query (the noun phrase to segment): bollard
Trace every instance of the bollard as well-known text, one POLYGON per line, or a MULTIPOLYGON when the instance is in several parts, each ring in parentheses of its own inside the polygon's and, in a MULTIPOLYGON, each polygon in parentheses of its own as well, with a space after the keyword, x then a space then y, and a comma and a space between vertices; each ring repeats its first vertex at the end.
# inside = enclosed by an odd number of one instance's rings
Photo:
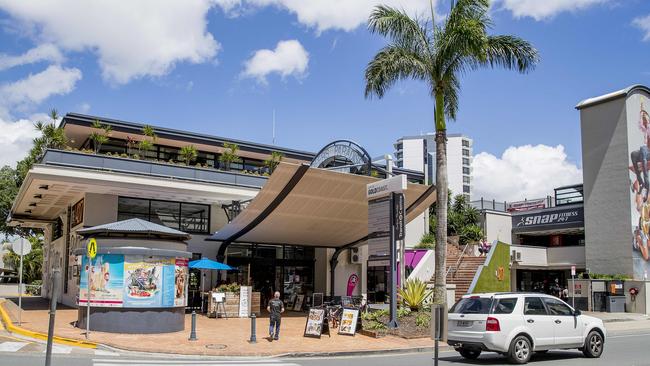
POLYGON ((252 343, 256 343, 256 317, 255 313, 252 313, 250 317, 251 321, 251 333, 249 342, 252 343))
POLYGON ((196 331, 196 312, 194 311, 192 311, 191 318, 191 332, 188 340, 191 341, 195 341, 197 340, 196 331))

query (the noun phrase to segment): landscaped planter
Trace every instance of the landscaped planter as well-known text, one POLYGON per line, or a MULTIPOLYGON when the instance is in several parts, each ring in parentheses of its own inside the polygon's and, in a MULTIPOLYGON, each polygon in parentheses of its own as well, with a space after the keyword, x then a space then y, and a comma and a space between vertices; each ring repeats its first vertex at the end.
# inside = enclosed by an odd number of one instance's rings
MULTIPOLYGON (((226 316, 230 318, 234 318, 239 317, 239 312, 240 294, 233 292, 225 292, 225 306, 226 316)), ((252 292, 251 307, 251 313, 253 313, 259 317, 261 308, 260 292, 252 292)), ((220 306, 218 310, 216 307, 216 303, 212 303, 211 314, 218 314, 218 316, 223 316, 223 310, 220 306)))

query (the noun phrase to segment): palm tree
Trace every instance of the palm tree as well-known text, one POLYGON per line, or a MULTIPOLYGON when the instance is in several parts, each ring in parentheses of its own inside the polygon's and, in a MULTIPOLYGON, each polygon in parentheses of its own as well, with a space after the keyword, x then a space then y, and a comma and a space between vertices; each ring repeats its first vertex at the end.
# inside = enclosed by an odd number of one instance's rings
POLYGON ((157 138, 155 131, 153 127, 149 125, 143 125, 142 132, 144 136, 143 139, 138 142, 138 152, 139 158, 144 159, 146 158, 146 153, 153 149, 157 138))
POLYGON ((380 50, 368 64, 365 73, 366 84, 365 96, 382 98, 398 80, 413 79, 427 83, 431 96, 434 100, 434 115, 436 134, 436 154, 437 218, 435 256, 435 279, 434 302, 440 304, 446 303, 446 290, 447 192, 446 118, 455 119, 458 108, 461 74, 484 67, 499 67, 516 70, 522 73, 532 70, 538 61, 538 53, 526 40, 510 35, 489 35, 488 30, 493 26, 489 13, 489 0, 458 0, 443 24, 436 24, 433 18, 428 22, 417 17, 413 18, 404 12, 387 6, 377 6, 370 16, 368 26, 370 31, 389 38, 391 43, 380 50))
POLYGON ((191 162, 192 162, 197 159, 198 153, 198 152, 196 148, 192 145, 188 145, 181 148, 179 153, 179 157, 185 164, 189 166, 191 162))
POLYGON ((237 162, 241 161, 238 155, 239 148, 238 144, 230 143, 223 143, 224 149, 219 158, 219 160, 223 165, 223 169, 229 171, 231 168, 231 164, 237 162))
POLYGON ((44 122, 40 121, 36 122, 34 126, 42 135, 34 139, 34 145, 32 150, 35 160, 40 159, 47 149, 51 148, 54 149, 63 149, 67 143, 67 138, 64 130, 56 125, 59 118, 58 113, 56 109, 52 109, 49 115, 52 121, 48 122, 44 122))
POLYGON ((90 134, 89 139, 93 142, 93 146, 95 153, 99 153, 101 148, 102 144, 107 143, 109 140, 110 135, 112 131, 112 126, 103 124, 97 119, 93 122, 92 127, 95 131, 90 134))
POLYGON ((264 165, 268 168, 269 174, 272 174, 276 168, 280 163, 283 157, 282 153, 277 151, 273 151, 268 159, 264 161, 264 165))

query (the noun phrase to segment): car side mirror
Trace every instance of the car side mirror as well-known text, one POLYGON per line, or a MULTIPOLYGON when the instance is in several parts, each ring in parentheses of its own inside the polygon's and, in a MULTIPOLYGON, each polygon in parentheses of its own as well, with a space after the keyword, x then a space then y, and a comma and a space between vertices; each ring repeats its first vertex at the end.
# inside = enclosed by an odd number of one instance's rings
POLYGON ((579 316, 581 315, 581 311, 578 309, 574 309, 574 316, 579 316))

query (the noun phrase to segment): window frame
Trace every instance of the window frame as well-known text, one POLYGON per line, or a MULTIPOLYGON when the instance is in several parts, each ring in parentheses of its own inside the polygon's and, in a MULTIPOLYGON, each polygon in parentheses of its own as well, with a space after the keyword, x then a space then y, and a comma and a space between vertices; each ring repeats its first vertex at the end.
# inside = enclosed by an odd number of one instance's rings
POLYGON ((516 309, 518 303, 519 297, 505 297, 503 298, 499 298, 494 300, 492 309, 490 313, 492 314, 501 315, 509 315, 513 314, 515 309, 516 309), (510 312, 496 312, 496 310, 499 305, 503 300, 514 300, 514 304, 511 309, 510 312))
POLYGON ((525 297, 524 298, 524 304, 522 312, 524 316, 547 316, 551 315, 542 297, 540 296, 527 296, 525 297), (545 311, 545 314, 527 314, 526 311, 526 301, 529 299, 535 299, 539 300, 543 307, 545 311))
POLYGON ((542 300, 544 304, 547 309, 547 312, 552 316, 573 316, 574 312, 570 306, 562 301, 561 300, 549 297, 542 297, 542 300), (556 302, 558 305, 566 307, 569 311, 569 314, 554 314, 551 307, 547 302, 556 302))
POLYGON ((178 218, 177 222, 179 224, 175 227, 168 226, 163 223, 161 225, 181 231, 193 234, 206 235, 210 235, 211 211, 211 205, 191 202, 185 202, 166 200, 151 199, 125 196, 118 196, 118 202, 117 215, 119 220, 128 219, 123 216, 130 218, 140 218, 147 221, 152 222, 152 203, 157 202, 178 205, 178 218), (190 230, 182 230, 183 216, 183 205, 192 205, 205 206, 207 209, 207 218, 203 219, 205 222, 206 231, 190 230), (120 199, 135 200, 148 203, 147 204, 148 209, 146 214, 138 212, 120 210, 120 199))

